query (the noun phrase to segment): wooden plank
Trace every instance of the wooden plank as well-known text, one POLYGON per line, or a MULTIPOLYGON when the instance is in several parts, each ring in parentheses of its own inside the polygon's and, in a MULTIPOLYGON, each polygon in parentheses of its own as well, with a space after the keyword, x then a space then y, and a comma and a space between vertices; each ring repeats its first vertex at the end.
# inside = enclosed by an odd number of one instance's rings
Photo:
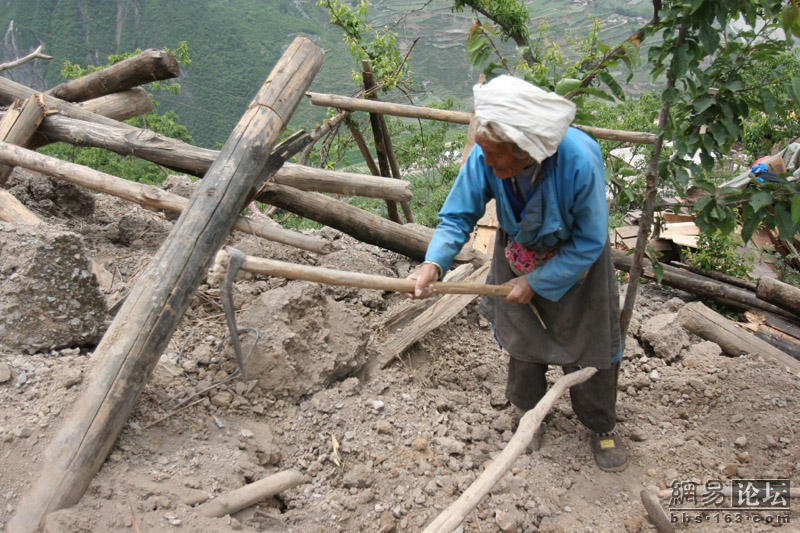
POLYGON ((683 307, 678 314, 679 321, 688 330, 703 338, 717 343, 729 355, 738 356, 744 354, 750 354, 760 356, 770 361, 780 368, 788 370, 797 377, 800 377, 800 361, 795 359, 748 332, 743 328, 707 307, 700 302, 691 302, 683 307))
MULTIPOLYGON (((382 368, 389 364, 410 346, 421 339, 428 333, 446 323, 474 300, 478 295, 461 295, 451 294, 443 297, 420 315, 401 331, 395 334, 381 346, 380 350, 383 354, 378 365, 382 368)), ((466 278, 465 282, 478 283, 485 283, 490 264, 487 262, 466 278)))
POLYGON ((0 189, 0 220, 5 222, 39 224, 43 222, 40 217, 31 211, 15 197, 11 193, 4 189, 0 189))
POLYGON ((286 51, 243 115, 192 199, 186 212, 181 216, 167 239, 143 272, 94 353, 94 372, 63 426, 49 446, 37 480, 20 502, 7 528, 12 533, 36 531, 48 513, 76 503, 104 461, 133 408, 137 397, 188 306, 209 265, 258 181, 273 146, 322 62, 322 50, 310 40, 298 36, 286 51))
MULTIPOLYGON (((26 146, 31 140, 33 136, 43 119, 45 113, 43 100, 40 95, 31 95, 22 106, 20 112, 13 117, 13 122, 9 119, 8 121, 4 120, 0 127, 0 141, 4 141, 10 143, 22 146, 26 146)), ((13 166, 4 165, 0 165, 0 187, 5 186, 8 178, 13 170, 13 166)), ((14 113, 7 113, 6 115, 14 115, 14 113)))

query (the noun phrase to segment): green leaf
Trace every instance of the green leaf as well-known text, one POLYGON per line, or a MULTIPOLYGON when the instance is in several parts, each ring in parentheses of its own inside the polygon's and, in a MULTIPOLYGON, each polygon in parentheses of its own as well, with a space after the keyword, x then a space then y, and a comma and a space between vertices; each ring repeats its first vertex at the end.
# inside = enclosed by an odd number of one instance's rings
POLYGON ((695 203, 694 208, 694 212, 702 212, 713 198, 710 194, 702 197, 695 203))
POLYGON ((790 86, 791 90, 791 95, 794 100, 796 104, 800 105, 800 77, 792 77, 790 86))
POLYGON ((792 198, 791 205, 791 217, 792 223, 796 225, 800 223, 800 195, 796 195, 792 198))
POLYGON ((581 90, 581 92, 587 94, 609 101, 613 102, 615 98, 602 90, 590 87, 586 87, 581 90))
POLYGON ((579 88, 582 82, 581 80, 573 78, 563 78, 559 80, 555 87, 555 92, 562 96, 579 88))
POLYGON ((715 101, 714 97, 708 96, 703 96, 696 98, 693 102, 693 107, 697 113, 701 113, 708 109, 715 101))
POLYGON ((744 243, 747 243, 751 239, 753 234, 757 228, 760 222, 764 217, 766 215, 766 211, 759 211, 745 218, 742 228, 741 232, 741 236, 744 243))
POLYGON ((688 68, 689 60, 688 45, 683 44, 675 50, 672 63, 673 71, 676 78, 681 78, 686 72, 688 68))
POLYGON ((600 71, 598 75, 603 82, 610 88, 612 92, 618 99, 623 100, 625 99, 624 93, 621 87, 617 81, 606 71, 600 71))
POLYGON ((775 212, 776 224, 778 228, 780 237, 783 240, 791 242, 794 234, 794 226, 790 212, 785 203, 775 203, 775 212))
POLYGON ((714 138, 718 145, 724 145, 727 139, 727 133, 724 126, 717 122, 716 122, 708 126, 714 138))
POLYGON ((699 37, 705 52, 709 55, 713 54, 716 50, 719 44, 719 38, 717 30, 710 25, 709 24, 700 26, 699 37))
POLYGON ((766 88, 762 88, 760 92, 761 93, 761 97, 765 111, 770 115, 774 115, 776 111, 776 100, 773 94, 766 88))
POLYGON ((759 191, 751 196, 749 203, 755 212, 757 212, 766 206, 773 203, 773 199, 772 195, 768 192, 764 191, 759 191))

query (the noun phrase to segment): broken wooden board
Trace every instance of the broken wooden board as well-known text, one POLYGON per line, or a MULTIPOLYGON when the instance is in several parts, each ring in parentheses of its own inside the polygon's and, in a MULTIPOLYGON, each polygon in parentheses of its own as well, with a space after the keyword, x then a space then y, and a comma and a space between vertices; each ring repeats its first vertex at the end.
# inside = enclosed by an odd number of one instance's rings
MULTIPOLYGON (((450 294, 443 297, 415 319, 407 326, 393 336, 381 346, 382 357, 380 359, 379 368, 385 367, 398 357, 410 346, 421 339, 428 333, 446 323, 478 296, 473 294, 450 294)), ((487 262, 466 278, 464 282, 479 283, 485 283, 490 264, 487 262)))

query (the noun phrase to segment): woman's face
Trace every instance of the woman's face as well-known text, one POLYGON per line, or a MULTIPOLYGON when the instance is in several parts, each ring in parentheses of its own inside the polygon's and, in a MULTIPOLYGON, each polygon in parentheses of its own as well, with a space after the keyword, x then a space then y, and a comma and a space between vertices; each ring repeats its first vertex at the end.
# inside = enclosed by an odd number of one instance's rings
POLYGON ((495 175, 501 179, 507 179, 512 177, 535 162, 532 158, 522 159, 516 158, 514 150, 515 146, 511 143, 507 142, 499 142, 491 140, 483 135, 478 135, 475 140, 481 147, 483 151, 486 164, 491 167, 495 175))

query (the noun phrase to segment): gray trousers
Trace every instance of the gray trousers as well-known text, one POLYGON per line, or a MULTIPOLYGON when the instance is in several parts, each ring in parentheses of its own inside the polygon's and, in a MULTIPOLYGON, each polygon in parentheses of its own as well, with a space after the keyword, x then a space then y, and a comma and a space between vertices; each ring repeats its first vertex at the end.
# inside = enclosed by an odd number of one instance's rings
MULTIPOLYGON (((588 380, 572 387, 570 393, 573 410, 580 421, 588 428, 597 433, 606 433, 612 431, 616 423, 616 404, 618 373, 620 362, 615 362, 608 369, 600 370, 588 380)), ((531 410, 544 395, 547 389, 545 374, 548 365, 524 361, 510 357, 506 390, 506 397, 513 404, 523 410, 531 410)), ((573 372, 581 368, 573 365, 563 366, 565 373, 573 372)))

